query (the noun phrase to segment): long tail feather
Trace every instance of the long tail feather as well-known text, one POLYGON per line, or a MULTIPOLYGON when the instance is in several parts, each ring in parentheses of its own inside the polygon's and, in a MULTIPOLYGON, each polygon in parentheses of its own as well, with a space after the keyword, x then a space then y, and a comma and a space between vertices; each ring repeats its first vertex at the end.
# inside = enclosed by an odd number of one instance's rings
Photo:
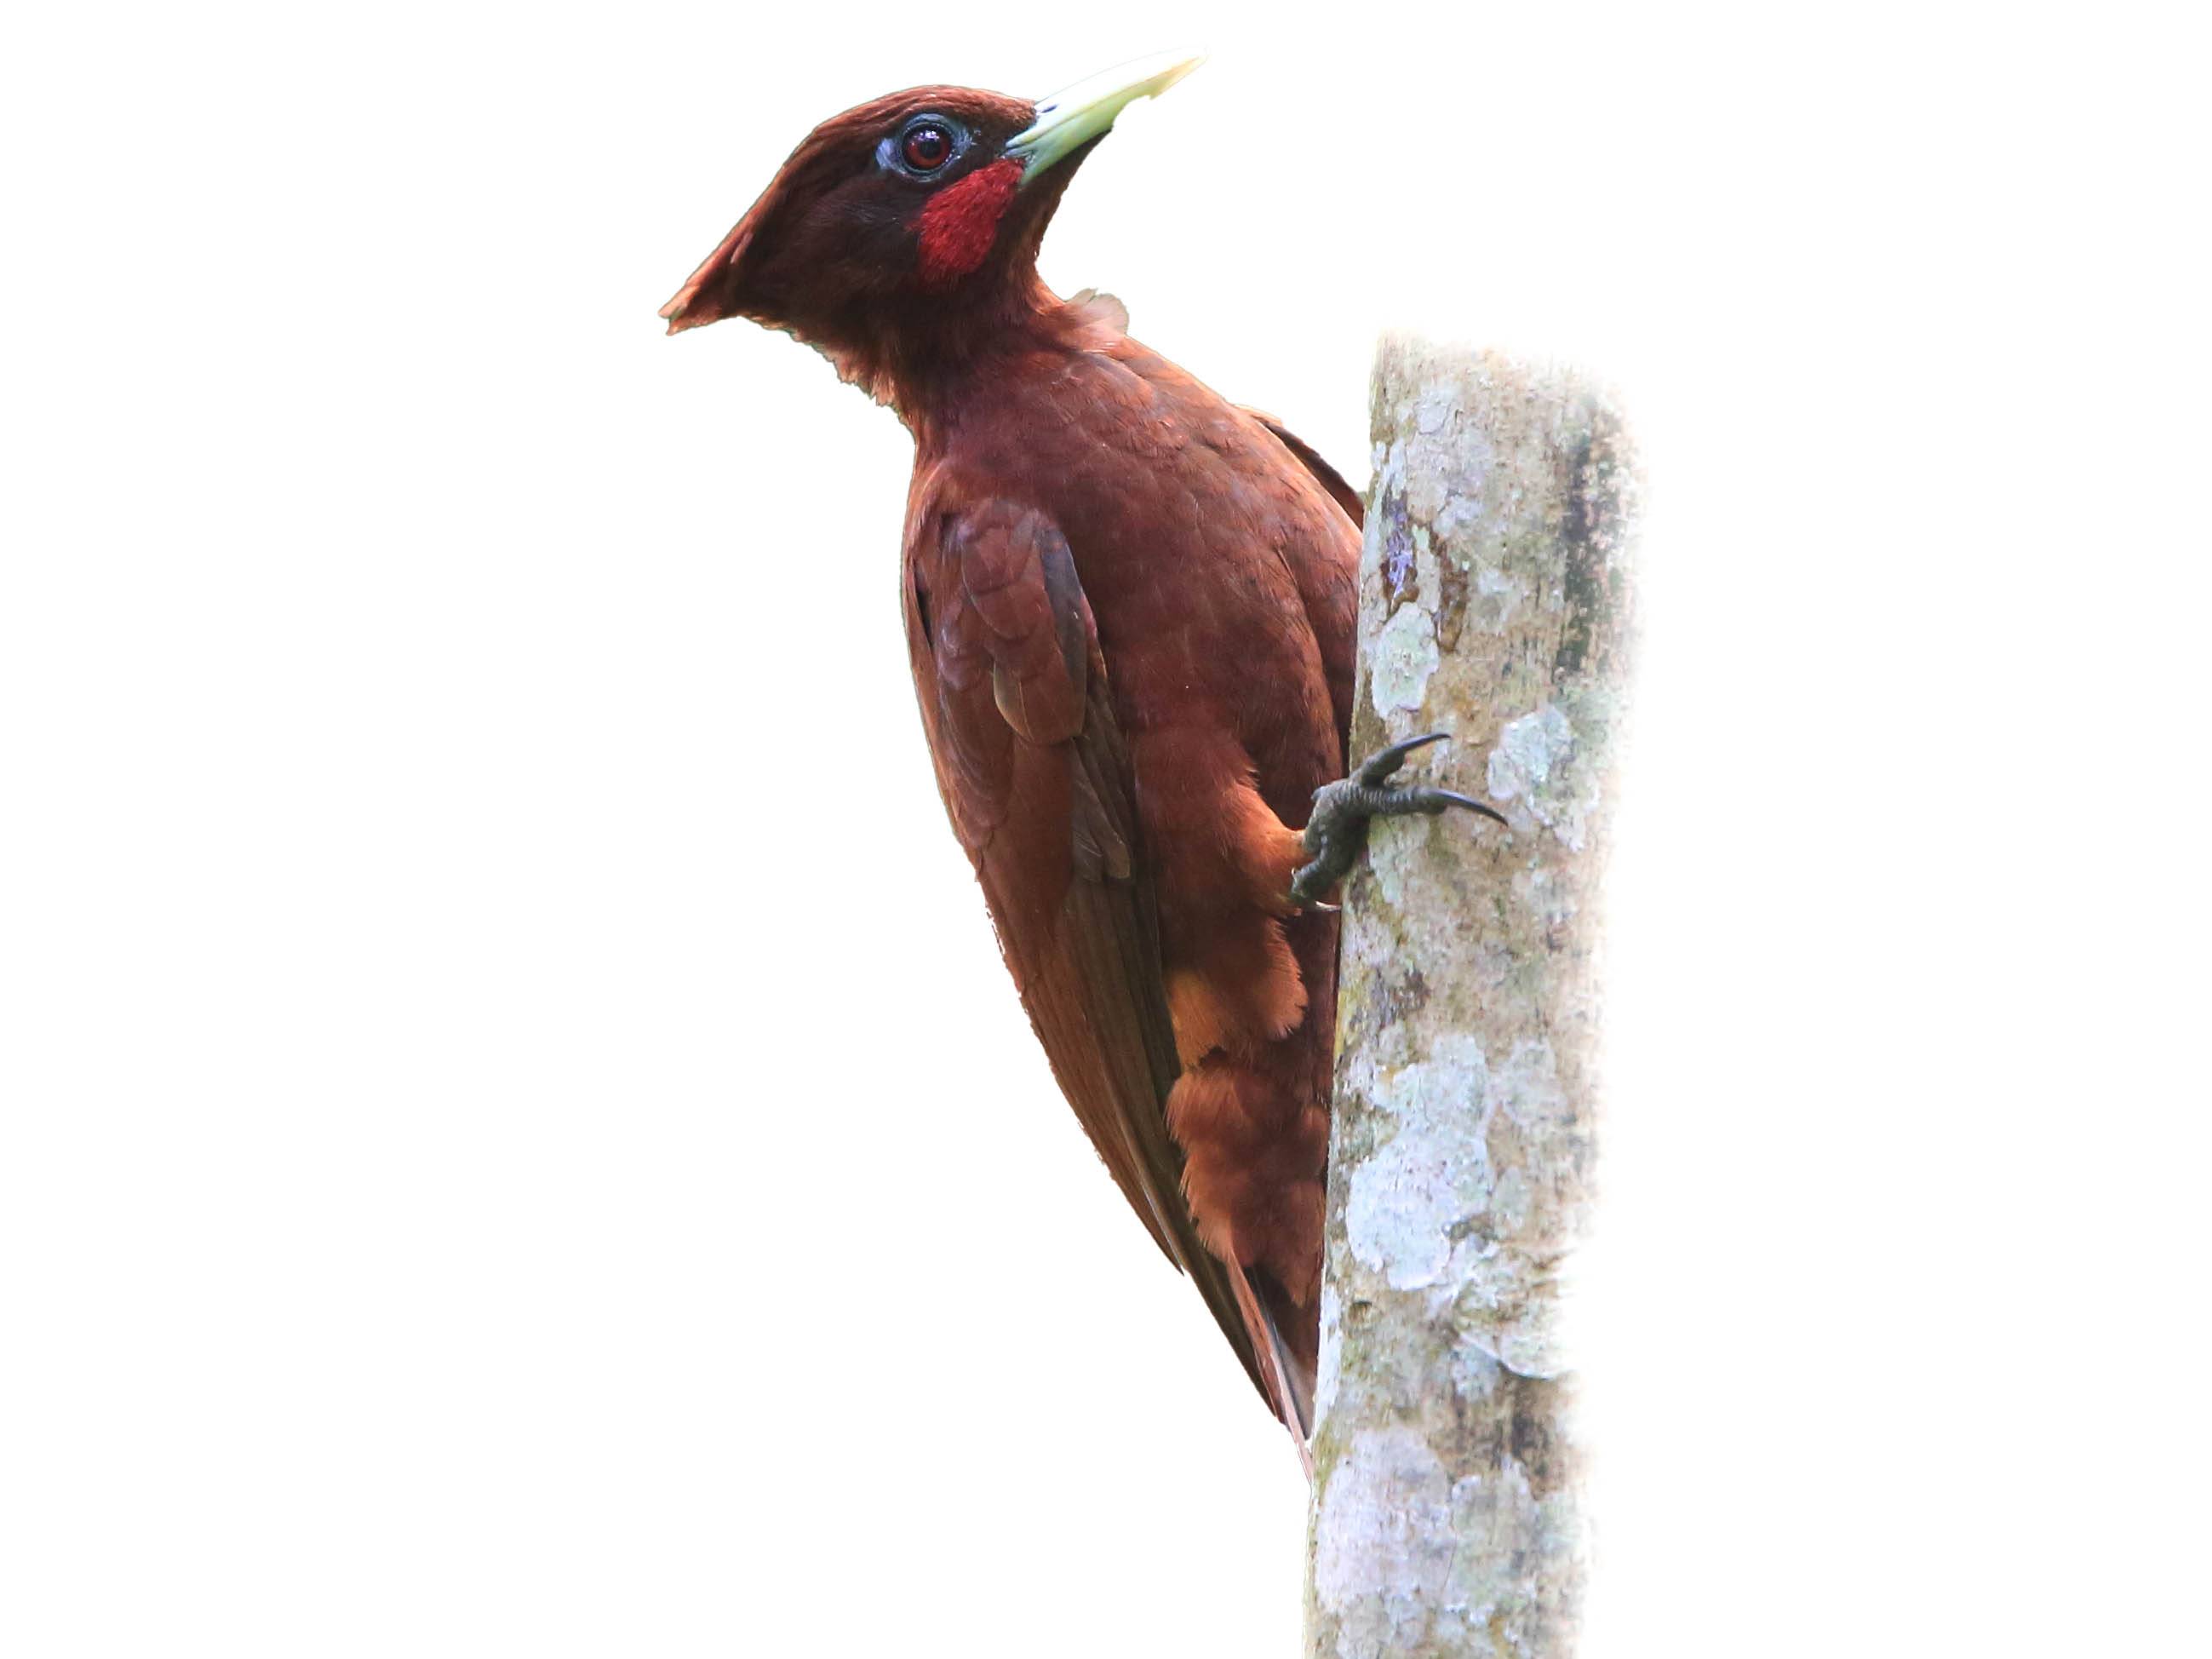
POLYGON ((1263 1388, 1275 1413, 1291 1435, 1309 1481, 1313 1478, 1314 1468, 1310 1443, 1312 1424, 1313 1378, 1294 1358, 1273 1317, 1264 1309, 1245 1271, 1234 1264, 1226 1264, 1241 1315, 1250 1334, 1263 1388))

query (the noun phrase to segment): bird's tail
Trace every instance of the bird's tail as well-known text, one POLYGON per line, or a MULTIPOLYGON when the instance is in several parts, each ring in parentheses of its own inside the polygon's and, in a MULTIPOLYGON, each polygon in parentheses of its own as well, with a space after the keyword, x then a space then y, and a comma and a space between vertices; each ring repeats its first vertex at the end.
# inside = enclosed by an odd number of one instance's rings
POLYGON ((1270 1304, 1284 1298, 1263 1296, 1254 1282, 1255 1273, 1265 1281, 1264 1269, 1248 1270, 1232 1262, 1226 1264, 1241 1316, 1251 1337, 1263 1385, 1270 1404, 1291 1435, 1309 1480, 1315 1473, 1310 1443, 1313 1425, 1314 1364, 1299 1355, 1270 1304))

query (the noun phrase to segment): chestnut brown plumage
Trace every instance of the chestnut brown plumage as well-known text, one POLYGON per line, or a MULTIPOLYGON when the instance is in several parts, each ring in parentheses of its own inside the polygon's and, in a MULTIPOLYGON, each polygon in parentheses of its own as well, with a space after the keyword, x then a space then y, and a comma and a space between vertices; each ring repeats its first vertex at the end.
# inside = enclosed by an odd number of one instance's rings
POLYGON ((933 86, 882 97, 817 127, 664 312, 672 332, 737 315, 794 334, 900 416, 916 443, 901 577, 906 631, 926 733, 951 823, 975 866, 1007 963, 1059 1082, 1104 1163, 1163 1250, 1191 1276, 1252 1377, 1294 1434, 1308 1426, 1316 1352, 1336 950, 1334 915, 1291 896, 1314 792, 1342 775, 1352 687, 1359 501, 1326 463, 1273 420, 1232 404, 1128 336, 1120 305, 1100 295, 1058 299, 1036 273, 1037 245, 1070 176, 1128 96, 1162 88, 1186 64, 1054 103, 933 86))

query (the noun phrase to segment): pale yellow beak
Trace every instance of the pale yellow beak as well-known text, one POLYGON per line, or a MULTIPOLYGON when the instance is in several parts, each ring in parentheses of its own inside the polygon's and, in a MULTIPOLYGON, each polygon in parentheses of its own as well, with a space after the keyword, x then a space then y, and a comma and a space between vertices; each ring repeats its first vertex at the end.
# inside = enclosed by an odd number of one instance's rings
POLYGON ((1205 61, 1205 54, 1187 52, 1163 54, 1115 67, 1038 102, 1034 124, 1010 142, 1005 154, 1024 163, 1024 183, 1034 179, 1079 147, 1110 130, 1121 111, 1135 100, 1163 93, 1205 61))

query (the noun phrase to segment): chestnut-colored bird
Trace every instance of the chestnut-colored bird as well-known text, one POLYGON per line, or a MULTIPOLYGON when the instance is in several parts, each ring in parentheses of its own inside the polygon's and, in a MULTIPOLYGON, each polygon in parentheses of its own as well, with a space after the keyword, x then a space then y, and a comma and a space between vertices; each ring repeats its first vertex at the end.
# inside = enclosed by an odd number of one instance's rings
POLYGON ((1041 102, 944 86, 881 97, 819 125, 663 312, 672 332, 739 315, 793 334, 900 416, 916 443, 901 575, 906 635, 926 734, 951 823, 976 869, 1006 959, 1060 1085, 1113 1176, 1169 1258, 1190 1274, 1245 1367, 1304 1448, 1316 1364, 1338 928, 1322 898, 1358 854, 1368 816, 1478 803, 1388 781, 1410 747, 1398 744, 1340 783, 1352 695, 1360 501, 1335 471, 1275 421, 1234 405, 1127 336, 1119 303, 1090 293, 1062 301, 1036 272, 1041 236, 1077 166, 1132 99, 1164 90, 1196 64, 1188 58, 1133 66, 1041 102))

